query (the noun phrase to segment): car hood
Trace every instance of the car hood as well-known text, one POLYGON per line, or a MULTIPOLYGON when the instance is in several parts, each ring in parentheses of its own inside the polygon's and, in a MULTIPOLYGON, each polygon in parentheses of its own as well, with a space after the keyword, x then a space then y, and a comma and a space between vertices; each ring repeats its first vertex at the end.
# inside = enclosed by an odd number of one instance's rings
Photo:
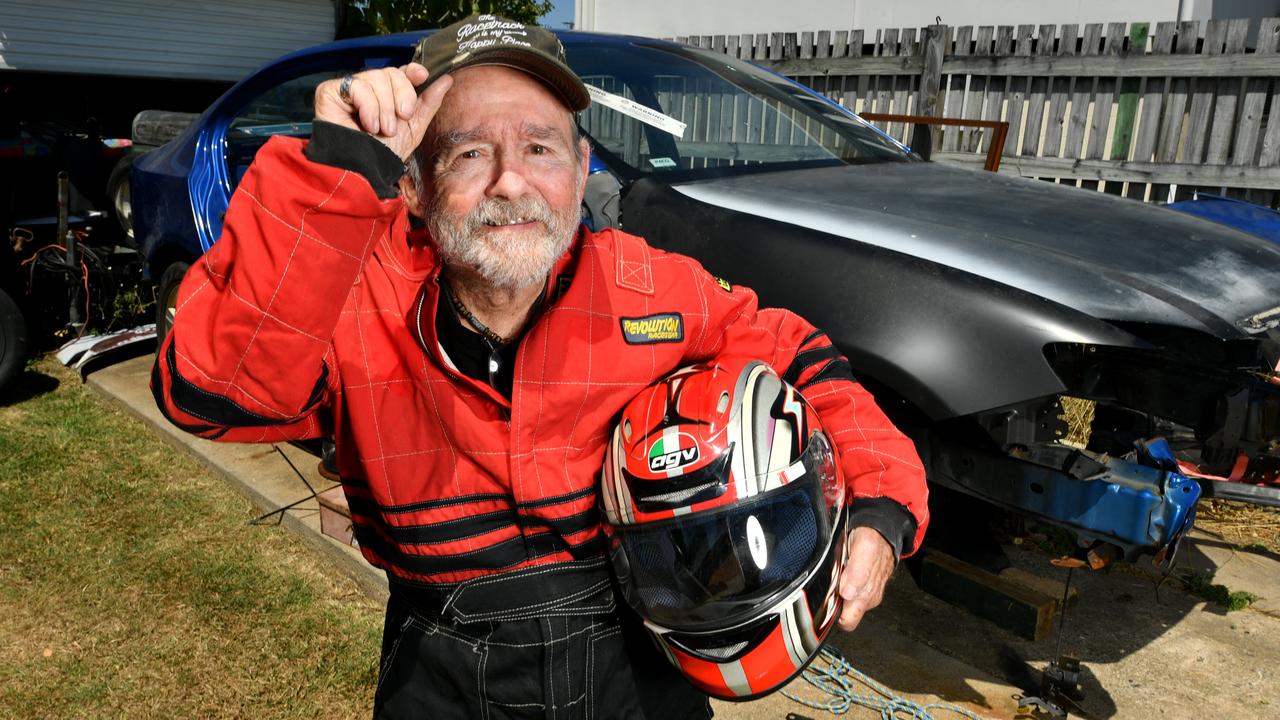
POLYGON ((895 163, 779 171, 678 183, 673 188, 695 200, 911 255, 1027 291, 1105 320, 1155 323, 1195 328, 1225 339, 1265 330, 1269 310, 1280 304, 1280 247, 1251 235, 1163 208, 1044 182, 929 163, 895 163))

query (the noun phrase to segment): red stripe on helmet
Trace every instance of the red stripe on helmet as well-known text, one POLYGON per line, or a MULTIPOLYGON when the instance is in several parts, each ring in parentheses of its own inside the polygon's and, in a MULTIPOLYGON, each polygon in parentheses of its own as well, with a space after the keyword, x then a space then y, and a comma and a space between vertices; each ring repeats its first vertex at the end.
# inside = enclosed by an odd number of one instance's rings
POLYGON ((793 661, 787 650, 780 622, 767 637, 754 649, 739 660, 753 693, 762 692, 781 685, 799 668, 793 661))

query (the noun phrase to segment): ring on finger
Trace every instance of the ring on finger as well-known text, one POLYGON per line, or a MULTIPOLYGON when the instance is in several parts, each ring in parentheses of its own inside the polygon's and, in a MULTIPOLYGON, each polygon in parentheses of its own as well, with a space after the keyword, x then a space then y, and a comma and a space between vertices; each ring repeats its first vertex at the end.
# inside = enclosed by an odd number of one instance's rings
POLYGON ((352 104, 351 88, 354 78, 352 74, 346 74, 341 80, 338 89, 338 93, 341 100, 348 104, 352 104))

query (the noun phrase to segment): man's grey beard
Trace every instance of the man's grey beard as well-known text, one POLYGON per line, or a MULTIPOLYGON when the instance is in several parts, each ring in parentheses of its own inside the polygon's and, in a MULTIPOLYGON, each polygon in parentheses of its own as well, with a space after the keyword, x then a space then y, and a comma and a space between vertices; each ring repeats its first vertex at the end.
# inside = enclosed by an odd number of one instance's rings
POLYGON ((513 201, 493 198, 483 199, 468 215, 462 216, 445 211, 439 195, 433 195, 426 220, 443 262, 447 265, 465 268, 476 273, 496 288, 507 290, 519 290, 545 281, 557 259, 568 249, 574 239, 581 216, 580 208, 574 206, 557 213, 541 198, 524 197, 513 201), (542 226, 499 241, 480 230, 487 224, 505 224, 518 219, 537 222, 542 226))

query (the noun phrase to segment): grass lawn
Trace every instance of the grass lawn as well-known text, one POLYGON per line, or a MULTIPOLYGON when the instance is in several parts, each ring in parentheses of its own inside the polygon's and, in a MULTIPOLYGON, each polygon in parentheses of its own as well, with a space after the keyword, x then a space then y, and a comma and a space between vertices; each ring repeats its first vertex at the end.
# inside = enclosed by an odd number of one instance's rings
POLYGON ((188 718, 312 718, 369 717, 374 687, 382 608, 364 597, 353 584, 307 550, 283 528, 246 526, 255 513, 249 503, 213 476, 154 436, 147 427, 91 394, 74 374, 47 357, 36 363, 18 383, 48 390, 0 404, 0 718, 188 718))

